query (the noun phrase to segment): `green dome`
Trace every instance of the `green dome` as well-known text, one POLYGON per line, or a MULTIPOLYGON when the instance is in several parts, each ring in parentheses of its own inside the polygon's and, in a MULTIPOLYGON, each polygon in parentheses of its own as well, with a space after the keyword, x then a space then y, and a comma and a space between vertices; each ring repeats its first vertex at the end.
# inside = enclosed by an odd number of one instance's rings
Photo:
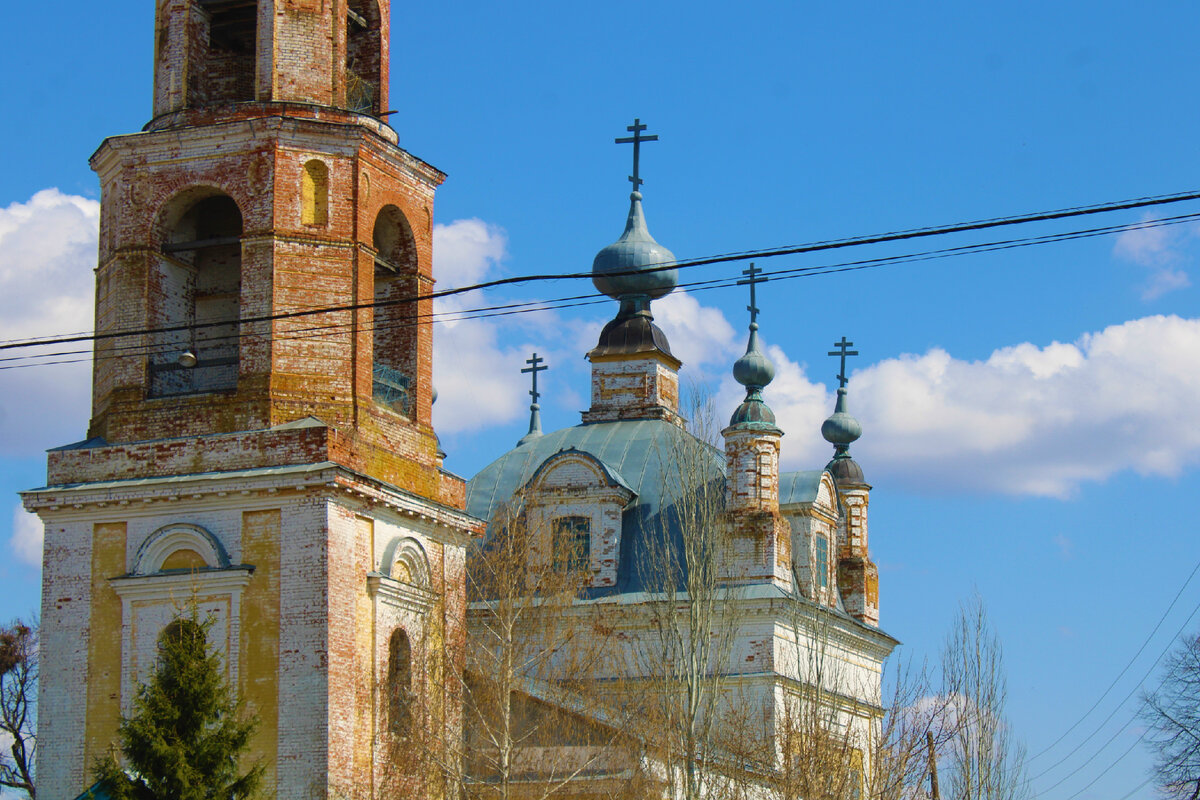
POLYGON ((670 293, 677 284, 678 274, 676 269, 661 270, 656 268, 675 262, 674 254, 654 240, 647 228, 641 203, 642 195, 636 191, 631 194, 631 206, 624 233, 617 241, 601 250, 593 261, 593 283, 599 291, 614 299, 638 295, 656 299, 670 293))

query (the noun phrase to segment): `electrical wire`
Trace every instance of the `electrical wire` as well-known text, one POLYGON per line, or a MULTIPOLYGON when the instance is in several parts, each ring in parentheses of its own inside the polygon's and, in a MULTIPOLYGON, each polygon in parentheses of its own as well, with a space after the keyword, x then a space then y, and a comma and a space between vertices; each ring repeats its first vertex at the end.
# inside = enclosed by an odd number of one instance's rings
MULTIPOLYGON (((851 247, 984 230, 992 228, 1158 206, 1200 199, 1200 192, 1186 192, 1010 216, 831 240, 780 248, 744 251, 645 267, 636 270, 608 273, 614 277, 627 274, 645 274, 659 271, 691 268, 713 264, 800 254, 851 247)), ((384 305, 438 299, 475 291, 517 284, 593 277, 590 272, 535 274, 509 277, 382 302, 360 303, 291 311, 240 319, 242 325, 341 311, 357 311, 384 305)), ((39 337, 0 343, 0 350, 106 339, 147 334, 190 331, 229 323, 216 322, 53 337, 39 337)), ((1149 223, 1137 223, 1120 229, 1143 227, 1149 223)))
MULTIPOLYGON (((1129 225, 1114 225, 1022 238, 970 244, 935 250, 852 261, 763 272, 762 276, 782 280, 830 274, 1031 246, 1101 236, 1129 229, 1129 225)), ((449 322, 552 310, 607 302, 604 295, 597 292, 543 301, 526 301, 468 309, 427 313, 393 323, 381 329, 412 326, 426 322, 449 322)), ((207 343, 212 344, 233 339, 275 338, 280 339, 296 338, 293 332, 281 334, 270 330, 257 333, 244 329, 250 321, 244 319, 121 333, 125 336, 182 332, 221 326, 238 326, 238 333, 208 338, 207 343)), ((25 360, 29 363, 0 365, 0 370, 86 362, 87 358, 52 361, 43 360, 68 355, 82 355, 90 351, 76 350, 11 357, 2 361, 25 360)), ((181 345, 169 342, 159 345, 145 345, 140 343, 110 345, 107 349, 113 352, 95 356, 96 361, 131 355, 171 353, 181 345)), ((677 287, 699 291, 731 287, 739 283, 739 275, 682 283, 677 287)), ((1137 227, 1158 227, 1199 220, 1198 212, 1139 223, 1137 227)), ((339 335, 353 328, 355 320, 300 329, 322 331, 327 335, 339 335)), ((280 314, 279 318, 295 318, 312 314, 344 313, 350 309, 345 306, 280 314)), ((361 309, 386 307, 411 302, 411 300, 391 300, 378 303, 360 305, 361 309)), ((360 325, 362 331, 373 330, 371 325, 360 325)))

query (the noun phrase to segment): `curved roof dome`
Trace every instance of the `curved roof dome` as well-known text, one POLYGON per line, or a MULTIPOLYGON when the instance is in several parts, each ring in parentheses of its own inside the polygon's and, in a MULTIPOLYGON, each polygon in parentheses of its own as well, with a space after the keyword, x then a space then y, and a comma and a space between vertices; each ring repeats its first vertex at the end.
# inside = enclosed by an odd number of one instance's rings
POLYGON ((678 274, 676 269, 657 269, 676 261, 674 254, 654 240, 647 228, 641 203, 641 192, 632 192, 631 206, 624 233, 617 241, 601 250, 594 259, 592 272, 594 284, 599 291, 615 299, 638 295, 656 299, 670 293, 677 284, 678 274))

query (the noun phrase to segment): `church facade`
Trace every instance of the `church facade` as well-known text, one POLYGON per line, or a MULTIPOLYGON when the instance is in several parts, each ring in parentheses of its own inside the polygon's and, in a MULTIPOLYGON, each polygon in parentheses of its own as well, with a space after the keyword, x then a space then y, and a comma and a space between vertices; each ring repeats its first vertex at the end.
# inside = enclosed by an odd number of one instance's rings
MULTIPOLYGON (((545 787, 569 773, 583 796, 619 795, 614 786, 638 778, 667 796, 806 796, 816 789, 809 772, 841 773, 821 778, 825 797, 864 796, 879 735, 882 666, 897 641, 879 629, 878 572, 868 552, 869 484, 848 451, 862 429, 846 408, 845 357, 852 343, 841 340, 842 380, 835 411, 821 428, 835 455, 823 469, 780 472, 781 432, 765 396, 775 370, 759 346, 755 287, 763 279, 753 265, 746 271, 751 313, 747 350, 731 367, 747 396, 736 409, 680 408, 679 362, 652 316, 651 303, 673 291, 677 280, 674 255, 648 233, 638 172, 641 123, 634 121, 634 160, 633 190, 624 234, 593 259, 593 283, 619 305, 591 352, 591 404, 575 427, 542 433, 535 380, 529 432, 515 446, 468 481, 467 512, 490 521, 485 543, 511 539, 517 525, 529 539, 530 570, 523 577, 550 613, 583 621, 577 634, 536 619, 528 625, 534 644, 518 636, 515 649, 530 668, 525 685, 513 691, 528 705, 566 707, 580 721, 568 737, 591 745, 585 757, 578 747, 549 747, 537 726, 559 724, 551 713, 525 714, 525 727, 509 744, 529 755, 516 769, 486 760, 470 779, 482 784, 515 778, 545 787), (570 602, 555 606, 546 599, 544 573, 574 570, 577 588, 570 602), (567 656, 573 636, 584 641, 584 656, 567 656), (813 738, 832 737, 819 754, 813 738), (552 656, 538 658, 537 647, 554 648, 552 656), (555 681, 573 688, 555 693, 555 681)), ((479 640, 495 638, 507 603, 476 591, 468 613, 468 651, 479 652, 479 640)), ((491 727, 487 714, 469 705, 468 723, 491 727)), ((485 646, 481 661, 499 661, 485 646)), ((526 372, 539 369, 536 354, 526 372)))
POLYGON ((158 632, 191 604, 215 620, 209 636, 225 656, 230 680, 259 724, 251 755, 264 760, 269 795, 289 798, 382 796, 387 738, 419 706, 449 741, 460 732, 458 687, 423 668, 433 650, 450 666, 462 659, 464 551, 481 524, 463 512, 465 483, 445 470, 431 422, 432 336, 427 295, 432 285, 432 200, 444 174, 400 148, 387 123, 389 0, 160 0, 156 5, 153 117, 142 132, 108 138, 90 160, 102 186, 92 416, 86 440, 50 451, 46 486, 23 493, 24 504, 45 522, 37 790, 48 800, 74 797, 90 784, 91 765, 113 747, 118 722, 155 657, 158 632))

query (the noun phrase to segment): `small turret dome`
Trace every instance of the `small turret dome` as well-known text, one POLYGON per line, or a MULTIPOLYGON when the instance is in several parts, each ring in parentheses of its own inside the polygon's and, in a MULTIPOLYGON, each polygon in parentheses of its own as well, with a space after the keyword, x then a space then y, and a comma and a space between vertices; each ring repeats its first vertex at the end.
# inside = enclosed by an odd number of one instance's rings
POLYGON ((747 350, 735 363, 733 367, 733 374, 737 382, 748 388, 761 390, 773 380, 775 373, 775 369, 773 365, 759 348, 757 333, 758 327, 757 323, 750 323, 750 339, 747 350))
POLYGON ((677 269, 662 270, 658 268, 676 261, 674 254, 654 240, 647 228, 641 203, 642 194, 636 191, 631 194, 631 206, 624 233, 617 241, 601 250, 593 261, 593 282, 598 290, 614 299, 637 295, 645 296, 652 300, 665 296, 675 288, 678 280, 677 269), (631 274, 619 274, 641 270, 650 270, 631 274))
POLYGON ((838 448, 838 452, 844 452, 849 445, 861 437, 862 433, 862 427, 858 420, 849 414, 846 410, 846 389, 842 387, 837 390, 837 398, 834 414, 827 418, 822 425, 821 431, 823 438, 838 448))

